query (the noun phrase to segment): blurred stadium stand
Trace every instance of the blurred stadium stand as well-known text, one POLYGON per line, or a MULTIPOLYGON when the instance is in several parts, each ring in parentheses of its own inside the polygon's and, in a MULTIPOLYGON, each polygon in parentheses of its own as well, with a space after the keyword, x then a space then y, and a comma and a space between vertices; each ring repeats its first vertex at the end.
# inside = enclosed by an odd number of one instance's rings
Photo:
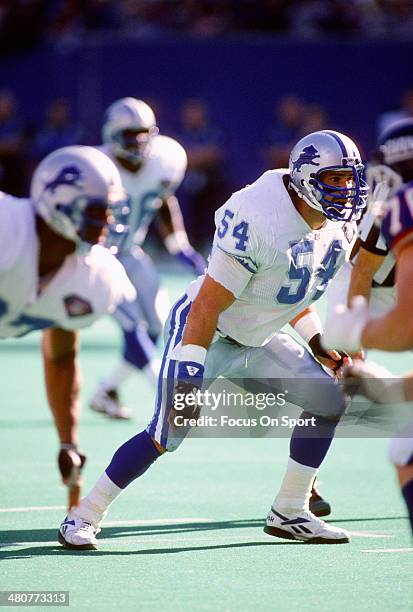
MULTIPOLYGON (((412 105, 406 102, 406 93, 413 88, 411 61, 413 54, 413 2, 409 0, 337 0, 329 2, 294 0, 83 0, 14 0, 0 4, 0 102, 4 93, 12 97, 13 112, 9 118, 0 110, 0 153, 18 156, 19 180, 14 176, 9 180, 0 156, 0 188, 22 195, 27 187, 27 178, 37 158, 51 145, 75 138, 86 144, 98 144, 104 107, 121 96, 132 95, 148 101, 156 110, 161 133, 173 135, 193 150, 200 143, 216 147, 217 156, 208 177, 218 178, 209 192, 196 195, 184 206, 196 242, 201 244, 205 228, 205 215, 190 214, 197 203, 211 211, 221 204, 227 193, 255 179, 259 173, 284 157, 290 141, 306 131, 326 126, 349 133, 368 155, 373 148, 379 119, 413 112, 412 105), (195 100, 202 106, 208 121, 204 132, 195 135, 184 125, 183 112, 195 100), (282 104, 284 99, 296 100, 302 120, 291 126, 283 125, 282 104), (50 125, 51 114, 58 125, 62 119, 64 127, 50 125)), ((180 195, 188 200, 192 182, 187 180, 180 195)), ((193 166, 192 187, 202 178, 193 166)))

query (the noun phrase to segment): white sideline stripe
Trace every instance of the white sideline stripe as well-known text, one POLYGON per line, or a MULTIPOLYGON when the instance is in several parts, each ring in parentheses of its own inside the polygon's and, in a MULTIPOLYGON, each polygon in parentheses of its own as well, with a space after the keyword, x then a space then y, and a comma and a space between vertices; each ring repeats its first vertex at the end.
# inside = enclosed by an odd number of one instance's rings
POLYGON ((369 549, 363 550, 360 552, 367 553, 390 553, 409 552, 413 552, 413 548, 409 547, 407 548, 403 548, 383 549, 369 549))
POLYGON ((359 537, 374 538, 391 538, 392 536, 391 534, 387 534, 371 532, 359 531, 351 531, 349 532, 351 536, 359 537))
POLYGON ((24 507, 0 508, 0 513, 15 512, 28 512, 37 511, 60 510, 65 510, 67 506, 59 505, 54 506, 36 506, 24 507))

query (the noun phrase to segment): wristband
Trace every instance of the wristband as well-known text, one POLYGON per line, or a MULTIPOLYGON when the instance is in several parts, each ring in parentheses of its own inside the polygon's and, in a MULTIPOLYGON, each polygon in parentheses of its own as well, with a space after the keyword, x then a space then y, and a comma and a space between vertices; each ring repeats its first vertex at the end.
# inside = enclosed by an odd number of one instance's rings
POLYGON ((204 366, 206 358, 207 353, 207 349, 198 345, 192 344, 185 345, 181 345, 177 353, 177 357, 180 362, 194 362, 204 366))
POLYGON ((294 329, 304 341, 308 343, 314 336, 318 334, 322 335, 323 329, 320 319, 318 315, 315 311, 311 311, 300 318, 293 327, 294 329))

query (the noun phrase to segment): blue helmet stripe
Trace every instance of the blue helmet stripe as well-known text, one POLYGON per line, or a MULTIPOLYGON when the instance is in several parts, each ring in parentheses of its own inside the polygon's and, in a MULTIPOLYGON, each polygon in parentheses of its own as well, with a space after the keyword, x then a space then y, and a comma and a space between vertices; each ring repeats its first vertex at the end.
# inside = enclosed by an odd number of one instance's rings
POLYGON ((339 144, 343 157, 350 157, 349 153, 348 153, 344 144, 337 134, 332 131, 326 130, 324 130, 324 133, 326 133, 333 137, 338 144, 339 144))

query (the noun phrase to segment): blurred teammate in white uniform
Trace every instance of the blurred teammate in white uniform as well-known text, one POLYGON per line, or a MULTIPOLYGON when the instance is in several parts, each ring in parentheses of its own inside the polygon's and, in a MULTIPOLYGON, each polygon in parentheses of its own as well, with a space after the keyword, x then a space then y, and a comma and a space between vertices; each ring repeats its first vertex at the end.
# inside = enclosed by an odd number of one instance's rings
POLYGON ((20 199, 0 192, 0 338, 20 337, 32 331, 44 329, 43 348, 47 393, 61 444, 58 460, 63 479, 71 488, 72 503, 78 502, 80 470, 86 457, 78 450, 79 387, 80 381, 76 356, 78 343, 75 330, 88 326, 103 314, 113 311, 123 299, 134 299, 135 291, 120 263, 104 248, 97 243, 103 240, 108 224, 113 222, 113 215, 125 199, 119 174, 113 163, 103 154, 91 147, 72 146, 57 150, 44 159, 37 168, 31 181, 31 195, 29 199, 20 199))
POLYGON ((155 117, 151 108, 143 101, 128 97, 114 102, 107 110, 102 132, 104 145, 99 148, 117 165, 123 185, 129 197, 130 214, 128 218, 129 232, 120 239, 110 235, 112 249, 124 266, 133 285, 140 288, 135 302, 122 304, 115 312, 115 317, 121 327, 123 335, 123 350, 120 362, 98 387, 91 401, 91 407, 95 410, 116 418, 129 418, 132 412, 120 403, 118 390, 122 383, 135 371, 141 371, 155 388, 160 362, 156 357, 155 345, 170 307, 166 292, 160 291, 158 277, 154 264, 141 247, 146 237, 148 229, 155 217, 167 250, 193 269, 196 274, 202 274, 206 266, 204 259, 189 245, 178 202, 174 193, 183 180, 187 165, 187 158, 183 147, 172 138, 158 134, 155 117))
MULTIPOLYGON (((236 193, 217 211, 214 244, 206 275, 189 286, 187 292, 173 307, 166 328, 166 344, 160 375, 154 416, 148 427, 120 447, 107 468, 92 490, 61 524, 59 541, 68 548, 84 549, 97 548, 96 535, 108 507, 130 482, 145 472, 160 455, 177 448, 189 428, 179 428, 178 417, 183 415, 173 407, 177 394, 202 388, 203 380, 219 377, 254 380, 270 379, 275 391, 288 379, 289 401, 303 408, 302 421, 293 431, 286 474, 268 515, 265 531, 272 536, 318 543, 344 543, 350 541, 347 531, 326 524, 309 511, 309 500, 313 482, 330 446, 338 422, 345 408, 345 400, 331 375, 324 370, 320 362, 333 369, 344 360, 336 351, 323 352, 320 342, 322 327, 312 305, 323 294, 332 278, 348 256, 355 236, 355 222, 366 203, 366 185, 363 179, 363 168, 357 146, 347 137, 331 130, 311 133, 299 141, 291 152, 289 169, 265 172, 257 181, 236 193), (310 348, 305 348, 279 329, 291 322, 310 348)), ((199 412, 188 402, 182 414, 188 417, 199 412)))

